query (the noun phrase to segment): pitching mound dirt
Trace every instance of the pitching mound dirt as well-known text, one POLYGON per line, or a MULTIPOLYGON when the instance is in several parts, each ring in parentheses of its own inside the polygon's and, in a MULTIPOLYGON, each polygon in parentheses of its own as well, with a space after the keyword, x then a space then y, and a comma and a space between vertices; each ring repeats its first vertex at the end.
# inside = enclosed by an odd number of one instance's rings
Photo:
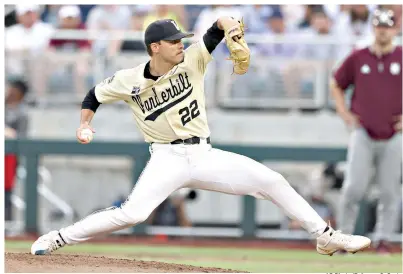
POLYGON ((46 256, 35 256, 28 253, 5 253, 5 272, 11 273, 25 272, 23 273, 38 272, 42 273, 73 272, 88 273, 92 272, 101 273, 111 272, 118 273, 140 272, 165 273, 195 272, 214 273, 230 273, 239 272, 234 270, 215 268, 199 267, 187 265, 165 263, 153 261, 144 261, 110 258, 102 256, 72 255, 58 254, 54 254, 46 256))

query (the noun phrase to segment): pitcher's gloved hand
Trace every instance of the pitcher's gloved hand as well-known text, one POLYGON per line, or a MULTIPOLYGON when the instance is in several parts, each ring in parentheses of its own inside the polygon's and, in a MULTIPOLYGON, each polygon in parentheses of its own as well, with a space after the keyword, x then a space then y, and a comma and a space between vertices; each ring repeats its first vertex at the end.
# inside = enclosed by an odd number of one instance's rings
POLYGON ((235 19, 225 23, 227 24, 224 27, 226 44, 229 50, 230 54, 229 60, 232 60, 233 64, 233 72, 237 74, 245 74, 249 68, 250 60, 250 50, 244 38, 244 27, 243 18, 240 22, 235 19))

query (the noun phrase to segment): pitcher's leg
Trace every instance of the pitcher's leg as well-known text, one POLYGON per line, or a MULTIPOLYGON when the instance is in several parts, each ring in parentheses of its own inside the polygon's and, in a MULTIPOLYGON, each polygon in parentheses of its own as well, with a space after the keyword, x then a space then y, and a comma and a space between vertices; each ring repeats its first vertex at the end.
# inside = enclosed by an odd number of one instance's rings
POLYGON ((388 241, 395 228, 395 225, 398 211, 399 197, 401 195, 400 184, 401 177, 402 141, 402 134, 397 134, 385 144, 377 158, 377 181, 380 191, 379 203, 377 210, 377 239, 388 241))
MULTIPOLYGON (((53 234, 51 236, 58 237, 67 244, 74 244, 85 241, 94 237, 133 226, 146 220, 153 210, 173 192, 182 186, 188 179, 187 163, 186 158, 170 154, 169 151, 157 151, 152 155, 150 160, 140 177, 132 192, 126 201, 121 207, 108 209, 93 214, 70 226, 63 228, 59 231, 59 235, 53 234)), ((52 241, 46 238, 46 234, 44 239, 39 238, 33 245, 31 249, 33 253, 40 248, 43 241, 45 244, 52 241)), ((45 250, 45 255, 54 250, 45 250)))
POLYGON ((319 236, 328 227, 326 223, 312 208, 289 184, 282 175, 268 168, 262 164, 244 156, 216 149, 212 150, 194 163, 191 175, 193 182, 190 187, 221 192, 237 195, 250 195, 260 199, 265 199, 270 200, 285 211, 286 215, 296 220, 300 221, 304 228, 315 236, 319 236))
POLYGON ((347 233, 353 233, 357 217, 360 202, 364 196, 370 183, 373 167, 373 157, 374 155, 371 141, 363 129, 356 129, 351 135, 348 149, 347 160, 347 164, 344 183, 341 190, 340 209, 338 216, 338 227, 343 231, 347 233))

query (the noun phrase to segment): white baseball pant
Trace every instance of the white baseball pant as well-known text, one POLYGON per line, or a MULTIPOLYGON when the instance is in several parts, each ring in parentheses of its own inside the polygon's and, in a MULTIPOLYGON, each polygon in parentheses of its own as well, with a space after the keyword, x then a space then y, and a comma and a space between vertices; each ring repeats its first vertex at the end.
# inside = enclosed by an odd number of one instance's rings
POLYGON ((306 230, 316 237, 320 236, 328 225, 314 210, 289 184, 282 175, 273 171, 262 164, 247 157, 213 148, 204 141, 204 144, 189 145, 179 144, 151 144, 151 157, 126 202, 119 208, 110 208, 93 214, 72 225, 60 230, 61 235, 67 244, 74 244, 88 240, 94 237, 133 226, 146 220, 153 210, 171 194, 182 187, 207 190, 236 195, 250 195, 260 199, 270 200, 282 209, 288 217, 298 220, 306 230))

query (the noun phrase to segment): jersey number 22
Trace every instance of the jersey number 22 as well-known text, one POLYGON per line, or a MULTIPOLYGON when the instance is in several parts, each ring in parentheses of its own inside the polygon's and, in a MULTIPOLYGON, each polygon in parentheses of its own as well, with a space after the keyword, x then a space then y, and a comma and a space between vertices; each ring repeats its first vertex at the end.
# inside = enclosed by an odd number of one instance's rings
POLYGON ((196 99, 189 104, 189 107, 186 107, 179 110, 179 114, 181 117, 182 125, 184 126, 193 119, 199 116, 200 115, 200 111, 198 109, 198 105, 196 99))

